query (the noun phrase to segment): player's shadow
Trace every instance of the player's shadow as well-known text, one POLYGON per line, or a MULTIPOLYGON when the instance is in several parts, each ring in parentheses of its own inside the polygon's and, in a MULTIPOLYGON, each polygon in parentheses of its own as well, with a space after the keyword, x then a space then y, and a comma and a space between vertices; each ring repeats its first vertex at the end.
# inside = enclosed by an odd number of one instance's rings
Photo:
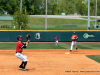
MULTIPOLYGON (((35 68, 31 68, 33 69, 26 69, 26 71, 33 70, 37 69, 35 68)), ((18 69, 21 70, 23 69, 18 69)))
POLYGON ((75 52, 79 52, 77 51, 72 51, 75 52))

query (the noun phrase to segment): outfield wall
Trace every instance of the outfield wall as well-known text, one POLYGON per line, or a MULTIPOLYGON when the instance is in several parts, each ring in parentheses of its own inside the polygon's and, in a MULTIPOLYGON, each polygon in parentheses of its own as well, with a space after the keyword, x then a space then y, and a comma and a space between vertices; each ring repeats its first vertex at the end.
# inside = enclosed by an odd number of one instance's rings
MULTIPOLYGON (((23 37, 23 41, 26 41, 26 36, 27 34, 31 34, 31 36, 30 41, 35 42, 54 42, 55 41, 55 37, 58 36, 59 38, 59 42, 71 42, 71 36, 73 35, 73 31, 0 31, 0 36, 1 34, 0 39, 0 41, 6 41, 4 42, 9 41, 7 42, 12 41, 17 41, 17 39, 16 39, 18 35, 22 35, 23 37)), ((90 41, 95 42, 100 42, 100 31, 76 31, 76 33, 78 36, 78 41, 81 42, 92 42, 90 41)))

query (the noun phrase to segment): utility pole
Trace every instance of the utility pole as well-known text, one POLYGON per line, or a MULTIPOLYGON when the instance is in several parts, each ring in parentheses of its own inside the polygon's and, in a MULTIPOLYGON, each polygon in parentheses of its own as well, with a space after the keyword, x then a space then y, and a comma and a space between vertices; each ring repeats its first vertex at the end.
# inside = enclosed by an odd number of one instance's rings
POLYGON ((46 1, 46 15, 45 26, 45 30, 47 30, 47 0, 46 1))
POLYGON ((95 18, 95 27, 96 29, 96 25, 97 13, 97 0, 96 1, 96 7, 95 18))
POLYGON ((88 0, 88 25, 87 30, 90 30, 90 0, 88 0))
POLYGON ((20 0, 20 31, 21 29, 21 23, 23 22, 21 22, 22 10, 22 0, 20 0))

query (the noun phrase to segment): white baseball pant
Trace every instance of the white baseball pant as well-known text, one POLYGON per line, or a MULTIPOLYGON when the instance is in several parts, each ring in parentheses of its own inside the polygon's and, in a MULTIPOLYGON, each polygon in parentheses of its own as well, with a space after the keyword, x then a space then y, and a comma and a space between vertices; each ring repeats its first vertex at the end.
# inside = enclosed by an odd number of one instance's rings
POLYGON ((18 52, 14 55, 23 61, 25 62, 28 61, 27 55, 26 57, 24 54, 23 54, 19 52, 18 52))
POLYGON ((77 41, 72 41, 70 50, 74 49, 73 48, 73 44, 77 49, 77 41))
POLYGON ((55 45, 59 44, 58 43, 58 40, 56 40, 55 45))

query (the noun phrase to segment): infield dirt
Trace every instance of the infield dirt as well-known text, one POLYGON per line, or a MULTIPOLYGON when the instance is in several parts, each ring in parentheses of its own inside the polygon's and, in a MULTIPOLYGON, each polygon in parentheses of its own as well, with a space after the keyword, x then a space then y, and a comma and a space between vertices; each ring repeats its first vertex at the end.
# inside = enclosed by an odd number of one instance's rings
POLYGON ((19 64, 20 65, 22 61, 18 58, 15 55, 15 50, 0 50, 0 75, 100 75, 100 72, 95 72, 96 71, 100 71, 100 65, 99 63, 94 61, 94 60, 88 58, 84 55, 100 55, 100 50, 98 49, 94 49, 88 50, 90 49, 85 50, 87 49, 78 50, 74 50, 71 52, 70 51, 66 49, 61 49, 63 50, 59 49, 57 50, 50 49, 46 50, 42 49, 43 50, 24 50, 23 53, 25 55, 28 57, 28 65, 27 63, 26 69, 28 69, 28 71, 23 71, 19 68, 19 64), (70 53, 71 54, 65 54, 66 52, 70 53), (86 72, 81 72, 81 71, 85 71, 86 72), (93 70, 94 72, 92 72, 93 70), (69 71, 71 72, 68 72, 69 71), (89 71, 91 72, 88 72, 89 71))

